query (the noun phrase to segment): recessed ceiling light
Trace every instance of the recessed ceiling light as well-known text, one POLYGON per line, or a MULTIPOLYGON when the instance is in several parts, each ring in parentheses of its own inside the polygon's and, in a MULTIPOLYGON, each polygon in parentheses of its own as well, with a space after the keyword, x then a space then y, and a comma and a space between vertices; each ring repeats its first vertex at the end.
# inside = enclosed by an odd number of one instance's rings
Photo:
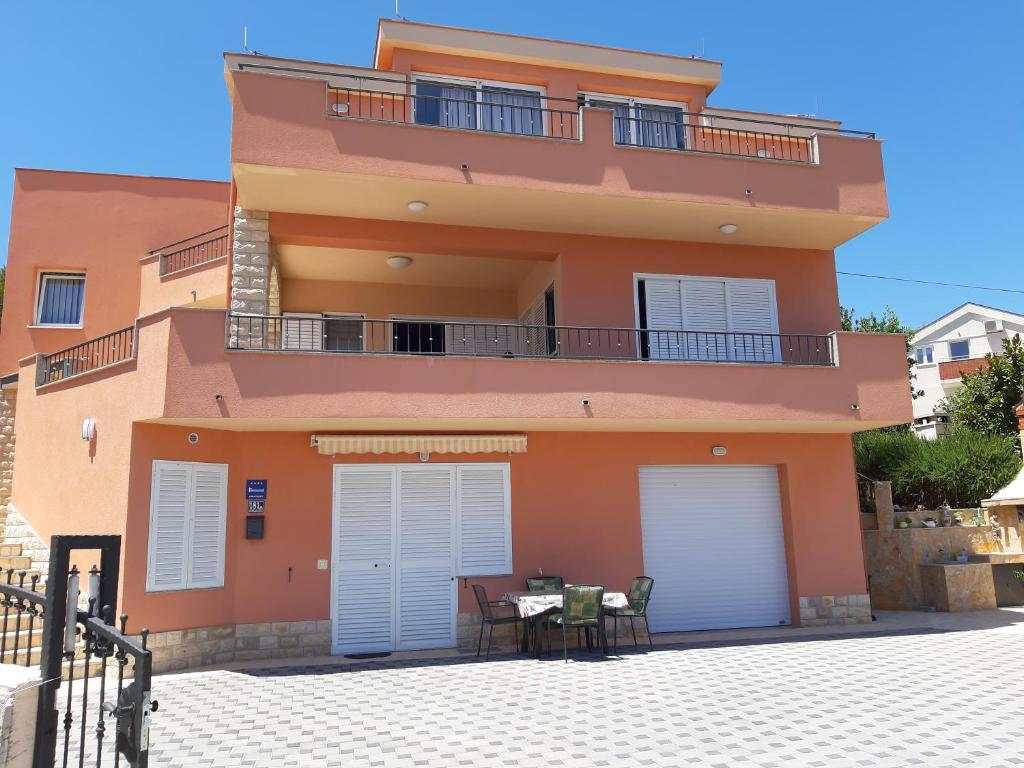
POLYGON ((408 268, 413 262, 413 258, 406 256, 396 255, 387 258, 386 263, 390 268, 399 270, 408 268))
POLYGON ((415 212, 422 212, 428 208, 428 203, 421 201, 412 201, 407 204, 408 210, 415 212))
POLYGON ((727 235, 735 233, 738 229, 737 225, 733 224, 724 224, 719 227, 720 232, 727 235))

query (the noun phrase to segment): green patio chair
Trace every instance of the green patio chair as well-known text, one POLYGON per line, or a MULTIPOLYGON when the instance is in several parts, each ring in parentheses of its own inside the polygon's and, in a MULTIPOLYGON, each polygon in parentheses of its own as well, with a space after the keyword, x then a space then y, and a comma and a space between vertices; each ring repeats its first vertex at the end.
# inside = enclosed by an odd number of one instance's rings
POLYGON ((474 584, 473 589, 481 611, 482 618, 478 642, 477 657, 479 657, 482 644, 483 633, 485 625, 489 627, 488 636, 488 644, 485 657, 485 661, 489 659, 493 636, 493 629, 495 625, 513 624, 517 649, 519 645, 518 626, 521 620, 514 605, 506 601, 489 601, 485 588, 479 584, 474 584))
POLYGON ((603 602, 604 588, 600 586, 573 586, 563 588, 563 607, 562 612, 553 614, 548 621, 553 624, 561 625, 563 637, 563 653, 565 661, 568 662, 566 630, 570 627, 576 627, 578 636, 580 628, 588 632, 588 643, 590 629, 597 629, 598 639, 606 653, 607 649, 603 629, 603 602))
POLYGON ((654 583, 652 578, 643 576, 633 578, 627 597, 628 607, 606 609, 605 615, 613 619, 613 649, 617 652, 617 618, 629 618, 635 646, 638 645, 634 622, 635 618, 642 618, 647 632, 651 650, 653 650, 653 642, 650 633, 647 615, 647 609, 654 583))
POLYGON ((559 576, 547 576, 543 577, 526 577, 527 590, 531 592, 539 592, 554 593, 561 592, 564 588, 564 579, 559 576))

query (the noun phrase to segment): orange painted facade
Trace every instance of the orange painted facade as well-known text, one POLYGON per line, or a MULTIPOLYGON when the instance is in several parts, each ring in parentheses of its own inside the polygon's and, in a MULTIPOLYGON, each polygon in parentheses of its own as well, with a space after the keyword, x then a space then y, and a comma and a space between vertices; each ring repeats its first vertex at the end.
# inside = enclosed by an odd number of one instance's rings
MULTIPOLYGON (((736 130, 720 153, 616 145, 611 110, 575 104, 579 94, 617 95, 677 104, 710 126, 708 99, 720 68, 711 62, 384 22, 376 71, 229 54, 225 69, 232 106, 232 183, 18 171, 0 352, 0 372, 19 374, 13 504, 43 540, 57 533, 116 533, 123 536, 122 600, 133 627, 153 630, 331 618, 331 572, 316 565, 332 555, 332 464, 420 462, 416 455, 325 457, 309 445, 315 433, 524 433, 527 453, 511 455, 430 456, 429 461, 509 461, 513 575, 480 579, 493 595, 519 586, 539 570, 621 588, 645 569, 637 468, 650 465, 769 465, 778 466, 792 621, 800 623, 800 597, 866 593, 850 434, 912 420, 903 337, 840 332, 834 248, 888 216, 880 141, 841 133, 839 123, 756 114, 758 131, 788 131, 767 139, 766 155, 746 155, 736 130), (360 315, 383 326, 393 318, 480 320, 515 325, 549 288, 557 327, 609 329, 597 360, 397 354, 387 342, 342 354, 292 347, 262 331, 256 347, 238 343, 238 317, 267 315, 279 330, 287 313, 360 315), (809 337, 831 356, 797 365, 784 349, 771 363, 650 360, 612 340, 642 336, 637 280, 649 275, 771 281, 778 338, 809 337), (402 103, 411 103, 410 79, 423 73, 540 88, 558 109, 575 115, 573 138, 542 136, 509 135, 328 113, 331 89, 351 77, 399 79, 402 103), (228 465, 223 588, 146 592, 153 461, 207 462, 228 465), (38 272, 51 269, 86 272, 85 314, 82 329, 31 328, 38 272), (151 250, 223 224, 234 209, 233 252, 167 276, 151 250), (132 352, 108 367, 52 373, 49 353, 134 325, 132 352), (269 480, 265 540, 245 539, 245 479, 269 480), (768 155, 797 143, 815 154, 790 163, 768 155), (413 259, 405 271, 383 266, 392 254, 413 259), (78 425, 94 419, 96 438, 83 442, 78 425)), ((459 585, 458 612, 475 611, 468 585, 459 585)), ((723 549, 729 546, 728 509, 720 513, 723 549)))

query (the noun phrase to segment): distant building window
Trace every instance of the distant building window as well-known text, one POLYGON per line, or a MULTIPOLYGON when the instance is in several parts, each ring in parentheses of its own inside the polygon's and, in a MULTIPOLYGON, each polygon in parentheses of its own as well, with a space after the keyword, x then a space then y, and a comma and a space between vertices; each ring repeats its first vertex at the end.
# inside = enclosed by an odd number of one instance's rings
POLYGON ((933 363, 934 360, 933 355, 933 349, 930 345, 929 347, 922 347, 915 350, 917 364, 933 363))
POLYGON ((957 341, 951 341, 949 344, 950 360, 961 360, 968 359, 970 356, 969 340, 959 340, 957 341))
POLYGON ((37 299, 35 324, 53 326, 80 326, 82 322, 84 303, 85 275, 78 273, 62 273, 54 272, 40 274, 39 291, 37 299))

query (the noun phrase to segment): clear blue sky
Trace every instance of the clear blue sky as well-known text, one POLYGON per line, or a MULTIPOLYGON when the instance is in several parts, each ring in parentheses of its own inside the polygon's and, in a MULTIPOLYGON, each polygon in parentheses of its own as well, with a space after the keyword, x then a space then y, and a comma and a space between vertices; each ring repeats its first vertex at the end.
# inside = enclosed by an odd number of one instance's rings
MULTIPOLYGON (((712 105, 784 113, 812 113, 842 120, 847 127, 875 131, 883 140, 892 219, 838 250, 839 269, 1024 289, 1024 94, 1020 52, 1024 2, 883 1, 794 3, 657 1, 629 4, 584 0, 493 2, 482 0, 401 0, 401 12, 408 19, 686 55, 703 53, 726 64, 722 84, 711 97, 712 105)), ((250 46, 266 54, 369 66, 377 18, 394 13, 394 0, 251 2, 32 2, 0 1, 0 65, 5 109, 0 120, 0 244, 6 244, 14 166, 226 179, 228 175, 229 107, 222 71, 221 52, 241 49, 243 25, 250 27, 250 46)), ((864 312, 890 305, 911 325, 919 325, 968 300, 1024 312, 1024 296, 840 277, 842 303, 864 312)))

